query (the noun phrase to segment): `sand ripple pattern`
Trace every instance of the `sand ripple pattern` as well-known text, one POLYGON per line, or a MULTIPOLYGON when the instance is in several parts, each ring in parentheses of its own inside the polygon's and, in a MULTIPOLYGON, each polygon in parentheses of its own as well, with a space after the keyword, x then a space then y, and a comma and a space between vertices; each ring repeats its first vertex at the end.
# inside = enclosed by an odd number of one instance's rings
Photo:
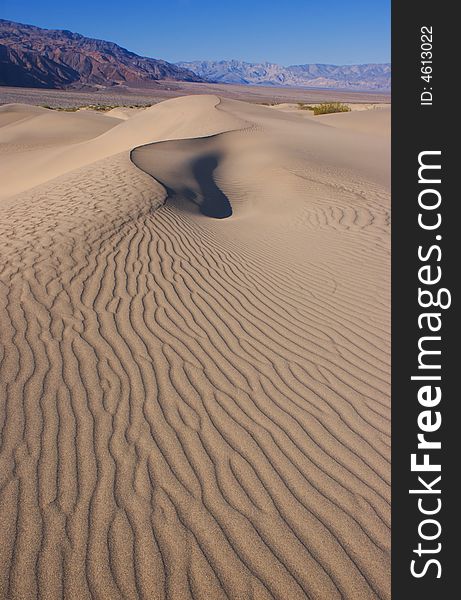
POLYGON ((312 201, 272 228, 239 235, 239 220, 218 221, 189 210, 185 202, 165 203, 165 189, 130 163, 125 153, 66 175, 24 194, 2 207, 0 222, 2 261, 0 277, 1 487, 0 597, 11 599, 280 600, 389 599, 390 498, 388 263, 386 193, 354 182, 345 190, 302 171, 288 174, 298 186, 310 186, 312 201))

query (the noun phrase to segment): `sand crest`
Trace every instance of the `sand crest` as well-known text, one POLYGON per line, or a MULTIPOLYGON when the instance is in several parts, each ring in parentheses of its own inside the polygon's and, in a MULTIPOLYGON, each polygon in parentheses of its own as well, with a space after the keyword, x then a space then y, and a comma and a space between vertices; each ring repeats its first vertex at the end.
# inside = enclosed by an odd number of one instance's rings
POLYGON ((30 128, 17 116, 19 108, 0 110, 0 138, 27 146, 8 157, 0 208, 0 396, 1 400, 0 505, 0 597, 12 599, 241 599, 314 600, 390 598, 390 512, 389 139, 373 118, 381 111, 363 111, 322 122, 215 96, 191 96, 166 101, 122 119, 78 113, 79 125, 65 112, 49 127, 43 125, 44 110, 26 112, 30 128), (207 217, 227 202, 233 214, 227 218, 207 217), (86 139, 65 141, 72 128, 82 126, 86 139))

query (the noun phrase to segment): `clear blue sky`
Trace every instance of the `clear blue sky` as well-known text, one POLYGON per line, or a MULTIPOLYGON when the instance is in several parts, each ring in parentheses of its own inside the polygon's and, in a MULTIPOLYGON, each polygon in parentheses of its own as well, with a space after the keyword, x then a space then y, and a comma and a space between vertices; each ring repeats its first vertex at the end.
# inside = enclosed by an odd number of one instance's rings
POLYGON ((284 65, 310 63, 346 64, 390 61, 390 0, 161 0, 31 0, 0 0, 0 17, 48 28, 68 29, 92 37, 113 41, 139 54, 172 61, 202 59, 238 59, 253 62, 268 61, 284 65))

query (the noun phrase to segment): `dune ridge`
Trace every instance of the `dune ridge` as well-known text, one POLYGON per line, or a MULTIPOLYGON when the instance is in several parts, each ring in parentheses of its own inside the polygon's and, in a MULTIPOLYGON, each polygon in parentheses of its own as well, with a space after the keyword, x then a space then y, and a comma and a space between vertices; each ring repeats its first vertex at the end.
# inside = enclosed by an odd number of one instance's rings
POLYGON ((0 549, 0 598, 279 599, 390 599, 389 240, 388 139, 361 123, 358 130, 295 117, 242 102, 195 96, 166 101, 116 124, 91 139, 63 147, 58 139, 39 159, 29 158, 30 179, 20 185, 13 177, 0 204, 0 381, 1 387, 0 520, 4 541, 0 549), (224 219, 209 218, 200 209, 224 195, 233 211, 224 219))

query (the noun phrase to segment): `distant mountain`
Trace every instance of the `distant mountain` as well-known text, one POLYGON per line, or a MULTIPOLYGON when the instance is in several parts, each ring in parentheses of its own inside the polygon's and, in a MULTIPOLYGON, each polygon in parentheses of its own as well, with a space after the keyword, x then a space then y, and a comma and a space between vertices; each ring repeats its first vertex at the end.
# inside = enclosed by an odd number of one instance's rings
POLYGON ((180 62, 177 65, 190 70, 206 80, 215 82, 240 84, 327 88, 345 88, 361 90, 389 90, 391 83, 391 64, 369 64, 340 66, 324 64, 314 64, 296 65, 285 67, 271 63, 250 63, 234 60, 224 61, 202 61, 180 62))
POLYGON ((185 68, 160 60, 139 56, 121 47, 114 43, 85 37, 79 34, 64 30, 50 30, 0 19, 0 85, 11 86, 49 88, 57 88, 89 86, 108 86, 123 84, 135 87, 148 85, 159 80, 192 81, 203 81, 200 77, 185 68))

